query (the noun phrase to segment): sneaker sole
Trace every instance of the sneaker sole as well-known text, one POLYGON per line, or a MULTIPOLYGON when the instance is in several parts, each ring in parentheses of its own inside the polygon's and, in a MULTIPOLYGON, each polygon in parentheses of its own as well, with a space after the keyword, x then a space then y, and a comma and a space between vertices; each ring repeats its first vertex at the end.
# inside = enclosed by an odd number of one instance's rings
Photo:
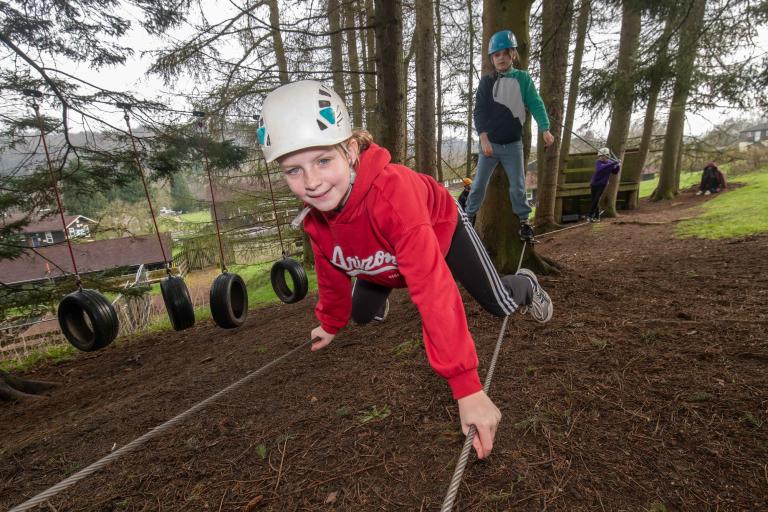
POLYGON ((535 274, 528 269, 523 268, 518 271, 516 275, 523 275, 529 278, 534 283, 534 295, 537 293, 544 297, 549 306, 545 312, 535 300, 528 308, 530 309, 531 315, 538 323, 547 323, 553 317, 553 306, 550 295, 541 287, 535 274))

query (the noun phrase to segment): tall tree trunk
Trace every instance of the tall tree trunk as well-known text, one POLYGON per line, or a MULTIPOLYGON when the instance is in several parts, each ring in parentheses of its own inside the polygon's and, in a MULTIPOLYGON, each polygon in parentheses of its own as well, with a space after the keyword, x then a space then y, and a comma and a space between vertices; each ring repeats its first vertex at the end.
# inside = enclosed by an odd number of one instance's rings
POLYGON ((679 194, 679 188, 681 168, 682 160, 685 152, 684 135, 681 129, 680 134, 678 147, 677 154, 677 160, 675 166, 675 179, 674 184, 675 186, 674 191, 674 195, 679 194))
POLYGON ((281 34, 280 29, 279 9, 277 4, 277 0, 266 0, 269 7, 271 31, 275 56, 279 74, 279 80, 281 84, 287 84, 289 80, 287 61, 281 34))
POLYGON ((559 170, 558 166, 559 160, 558 155, 563 119, 563 109, 573 6, 572 0, 550 0, 543 3, 542 16, 543 16, 542 39, 544 43, 541 53, 541 93, 551 125, 550 130, 556 140, 548 147, 544 146, 543 137, 539 134, 537 145, 537 182, 538 196, 536 214, 536 225, 538 231, 546 232, 559 227, 554 215, 559 170))
POLYGON ((414 57, 416 48, 415 37, 412 37, 407 52, 405 52, 402 63, 401 87, 402 95, 402 110, 403 112, 400 133, 402 141, 403 153, 403 157, 402 162, 405 163, 409 154, 408 150, 409 140, 409 109, 408 92, 409 94, 408 82, 410 70, 410 65, 411 61, 414 57))
MULTIPOLYGON (((365 31, 361 31, 361 37, 365 37, 361 45, 364 49, 365 59, 364 70, 365 68, 365 110, 366 114, 365 125, 375 138, 379 136, 376 120, 377 90, 376 79, 376 68, 375 64, 376 60, 375 33, 373 28, 367 28, 365 31)), ((367 26, 372 26, 374 21, 374 15, 373 0, 365 0, 365 11, 361 13, 361 17, 367 26)))
POLYGON ((466 152, 466 169, 465 173, 466 177, 471 177, 473 164, 472 159, 472 142, 474 137, 473 120, 474 98, 474 83, 475 69, 474 62, 475 54, 474 43, 476 31, 474 24, 473 4, 473 0, 467 0, 468 24, 468 49, 467 53, 468 65, 468 88, 466 97, 467 111, 467 129, 466 152))
POLYGON ((336 93, 344 100, 346 100, 346 93, 344 84, 343 61, 343 41, 340 29, 340 13, 339 0, 328 0, 327 9, 327 15, 329 24, 331 53, 331 68, 333 80, 333 87, 336 93))
MULTIPOLYGON (((560 149, 558 167, 560 171, 558 175, 558 186, 565 184, 565 170, 567 169, 577 101, 579 93, 581 70, 587 29, 589 25, 591 6, 591 0, 581 0, 577 22, 576 37, 573 62, 572 61, 565 120, 561 134, 562 138, 560 149)), ((562 199, 556 199, 554 217, 558 222, 562 215, 562 199)))
POLYGON ((567 158, 570 152, 570 148, 575 115, 576 105, 579 92, 581 71, 587 29, 589 24, 591 5, 591 0, 581 0, 577 22, 576 37, 573 61, 571 67, 571 72, 566 110, 565 121, 563 127, 559 161, 559 169, 564 170, 567 168, 567 158))
POLYGON ((415 52, 416 92, 415 122, 414 131, 416 170, 437 178, 436 152, 435 147, 435 61, 434 52, 435 42, 433 4, 433 0, 416 0, 415 5, 416 21, 414 38, 415 52))
POLYGON ((402 13, 400 0, 375 0, 376 69, 377 83, 377 101, 376 108, 379 127, 378 134, 380 143, 390 151, 394 162, 403 162, 405 154, 400 132, 403 120, 402 73, 402 13))
MULTIPOLYGON (((508 192, 508 181, 505 173, 496 169, 488 187, 486 197, 477 217, 477 228, 498 270, 503 274, 515 273, 524 247, 518 236, 519 219, 513 214, 508 192)), ((483 43, 482 52, 484 73, 492 70, 490 61, 487 57, 487 44, 492 34, 500 30, 508 28, 514 32, 517 38, 520 58, 518 66, 523 69, 527 69, 530 40, 529 27, 530 10, 533 0, 483 0, 483 43)), ((522 265, 541 274, 558 272, 554 263, 539 256, 531 245, 526 245, 522 265)))
POLYGON ((358 54, 355 26, 354 6, 352 2, 346 1, 343 5, 344 21, 347 45, 347 50, 349 65, 350 89, 350 94, 352 101, 352 112, 351 114, 353 126, 358 127, 363 126, 363 118, 361 92, 361 81, 360 79, 361 71, 358 54))
MULTIPOLYGON (((622 21, 618 60, 612 105, 612 112, 607 142, 607 146, 613 151, 617 158, 622 159, 626 148, 626 140, 628 135, 634 98, 634 80, 632 76, 636 61, 641 25, 641 18, 639 7, 631 0, 624 0, 622 7, 622 21)), ((616 203, 619 185, 621 180, 621 173, 611 175, 600 203, 606 217, 616 217, 616 203)))
POLYGON ((436 103, 437 112, 436 119, 437 132, 436 147, 437 180, 442 183, 444 181, 442 148, 443 136, 442 124, 443 120, 442 78, 441 68, 442 56, 442 20, 440 10, 441 0, 434 0, 435 8, 436 32, 435 36, 436 44, 436 63, 435 70, 436 78, 436 92, 437 96, 436 103))
POLYGON ((659 183, 652 197, 653 200, 672 199, 678 186, 678 177, 676 172, 684 126, 686 104, 691 85, 694 64, 700 36, 705 10, 705 0, 692 0, 692 6, 683 23, 681 29, 680 41, 677 53, 675 81, 665 137, 659 183))
MULTIPOLYGON (((652 141, 655 122, 655 115, 661 90, 669 75, 669 62, 667 48, 671 34, 675 26, 674 17, 670 16, 666 19, 663 34, 657 44, 658 51, 655 62, 650 71, 648 96, 642 134, 638 154, 639 165, 641 169, 639 177, 642 178, 642 169, 645 165, 652 141)), ((628 208, 635 209, 639 206, 637 202, 637 196, 633 195, 628 208)))

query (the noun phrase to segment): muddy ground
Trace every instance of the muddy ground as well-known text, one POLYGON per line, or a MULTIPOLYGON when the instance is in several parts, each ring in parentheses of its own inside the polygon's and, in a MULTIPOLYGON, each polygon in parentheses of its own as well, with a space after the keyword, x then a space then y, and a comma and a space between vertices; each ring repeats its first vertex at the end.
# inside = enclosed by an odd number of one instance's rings
MULTIPOLYGON (((542 240, 537 250, 565 265, 563 275, 541 279, 555 301, 555 319, 543 326, 524 316, 512 317, 490 393, 504 415, 493 454, 486 463, 470 458, 457 501, 458 510, 642 511, 767 510, 768 499, 768 235, 717 241, 674 238, 674 219, 691 216, 705 199, 686 193, 663 207, 647 204, 617 221, 571 229, 542 240)), ((429 369, 420 340, 420 320, 406 293, 397 291, 388 322, 345 330, 328 349, 315 353, 305 349, 144 445, 51 499, 41 511, 176 510, 294 511, 317 510, 439 510, 462 444, 456 408, 446 384, 429 369)), ((94 354, 80 354, 72 361, 37 368, 27 376, 63 383, 48 399, 0 405, 0 509, 17 505, 304 342, 314 324, 312 296, 299 304, 274 306, 251 312, 245 327, 227 332, 206 321, 186 332, 164 332, 123 341, 94 354)), ((469 320, 484 373, 502 322, 482 311, 465 295, 469 320)))

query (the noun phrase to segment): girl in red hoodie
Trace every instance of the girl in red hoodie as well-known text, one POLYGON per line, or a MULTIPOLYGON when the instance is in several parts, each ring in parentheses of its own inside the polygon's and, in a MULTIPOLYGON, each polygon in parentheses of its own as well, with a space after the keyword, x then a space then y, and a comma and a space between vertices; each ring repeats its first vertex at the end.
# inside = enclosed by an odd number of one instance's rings
POLYGON ((506 316, 519 309, 530 312, 538 322, 546 322, 552 317, 552 302, 531 271, 522 268, 516 275, 499 277, 478 237, 449 192, 429 176, 390 162, 390 152, 374 143, 367 131, 352 131, 346 107, 334 91, 316 81, 302 81, 279 87, 265 98, 257 135, 267 162, 277 161, 292 192, 307 205, 303 222, 314 252, 319 294, 316 312, 320 325, 311 331, 314 351, 327 346, 351 318, 358 324, 368 323, 382 311, 392 288, 407 288, 422 317, 424 346, 432 368, 447 381, 459 406, 462 429, 466 435, 470 425, 476 425, 475 449, 480 459, 490 454, 501 413, 482 389, 477 370, 478 360, 455 279, 459 281, 484 309, 497 316, 506 316))

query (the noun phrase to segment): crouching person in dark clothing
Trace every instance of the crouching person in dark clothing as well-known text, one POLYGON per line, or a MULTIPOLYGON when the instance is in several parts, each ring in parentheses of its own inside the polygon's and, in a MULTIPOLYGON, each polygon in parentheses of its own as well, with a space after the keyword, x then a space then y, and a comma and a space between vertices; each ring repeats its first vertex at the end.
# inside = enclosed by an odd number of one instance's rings
POLYGON ((704 169, 702 173, 702 177, 699 188, 696 195, 708 195, 719 192, 725 189, 726 185, 724 176, 715 164, 715 161, 710 161, 704 169))

